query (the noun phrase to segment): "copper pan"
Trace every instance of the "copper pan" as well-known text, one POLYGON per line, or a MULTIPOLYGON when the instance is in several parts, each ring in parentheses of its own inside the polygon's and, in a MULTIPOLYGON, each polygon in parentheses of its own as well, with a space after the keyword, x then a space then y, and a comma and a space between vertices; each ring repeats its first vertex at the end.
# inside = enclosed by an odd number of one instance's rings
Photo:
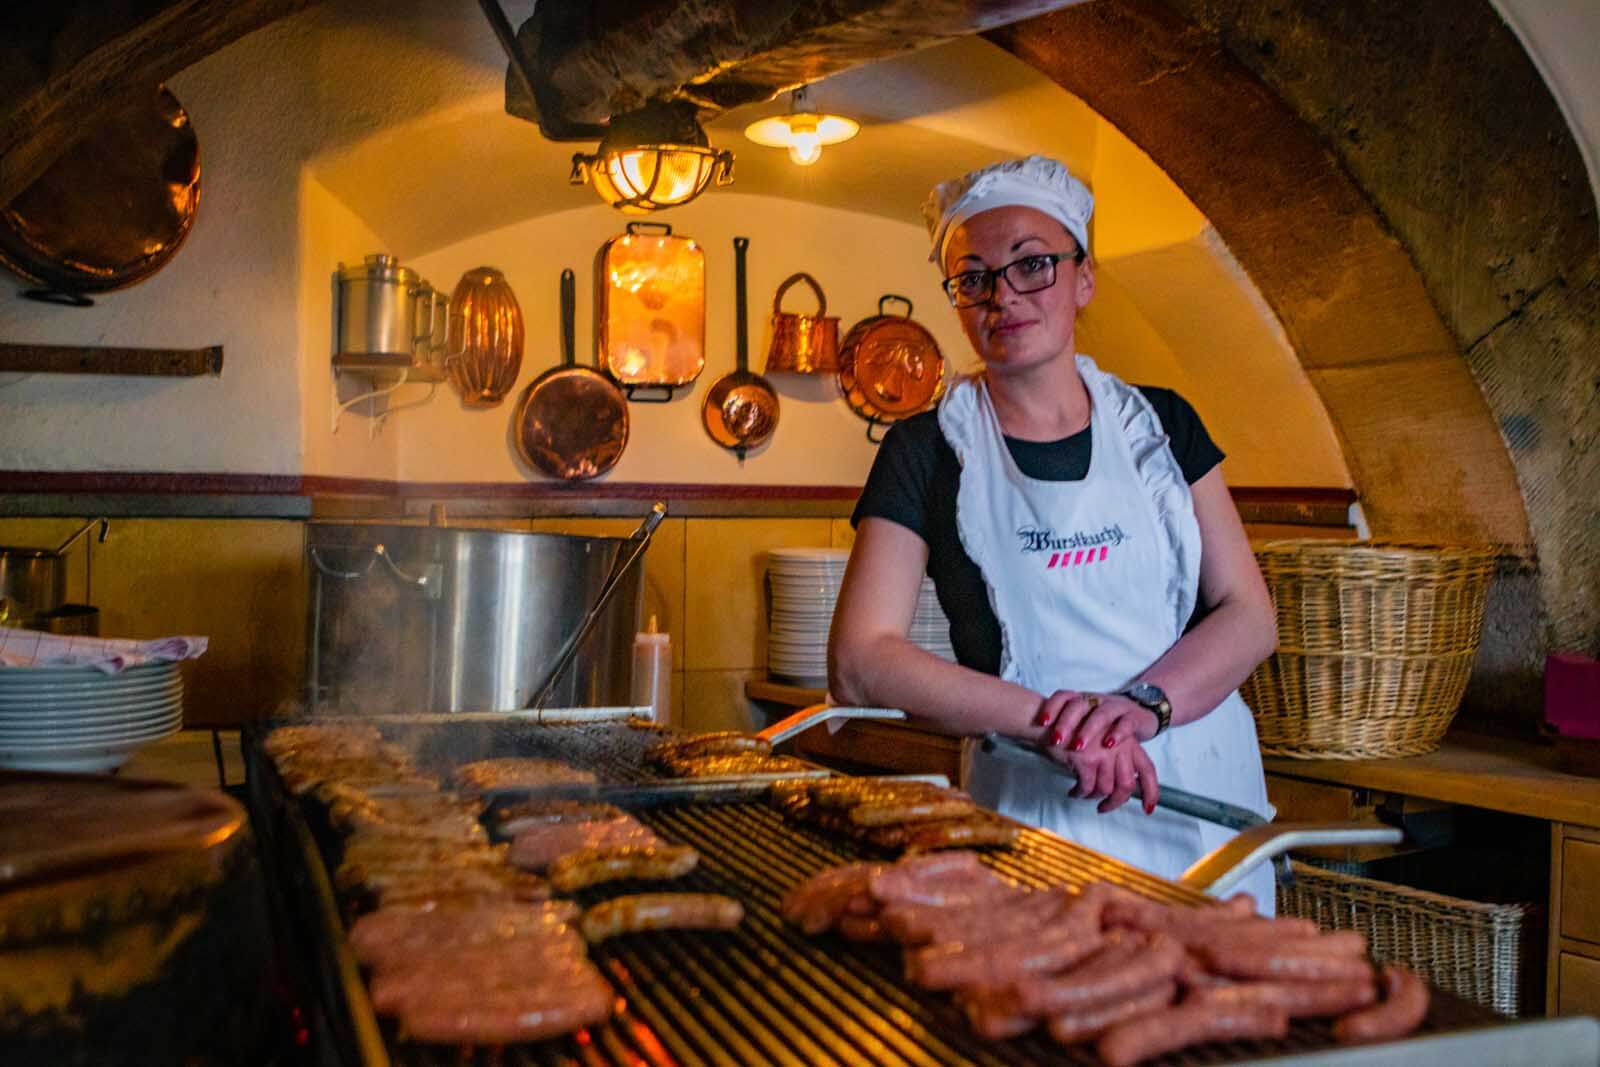
POLYGON ((22 295, 48 302, 86 307, 93 303, 86 295, 125 287, 147 278, 172 258, 192 228, 201 190, 198 142, 187 113, 171 93, 162 86, 110 114, 0 211, 0 264, 40 287, 22 295))
POLYGON ((630 428, 626 399, 613 382, 592 368, 575 365, 575 275, 571 269, 564 269, 560 280, 563 363, 544 372, 523 391, 514 414, 513 428, 516 447, 525 462, 551 477, 567 480, 591 479, 614 468, 625 448, 630 428))
POLYGON ((839 318, 826 316, 826 298, 818 282, 807 272, 797 272, 784 281, 776 291, 773 302, 772 337, 765 368, 765 373, 786 372, 805 374, 835 374, 838 369, 839 318), (800 281, 810 286, 817 302, 815 315, 783 311, 782 302, 789 289, 800 281))
POLYGON ((868 422, 867 438, 877 444, 883 439, 873 431, 926 409, 937 400, 944 386, 944 359, 936 341, 924 327, 911 319, 912 301, 902 296, 887 294, 879 299, 879 314, 862 320, 851 328, 840 347, 838 382, 849 407, 868 422), (888 315, 884 306, 890 302, 905 304, 905 315, 888 315))
POLYGON ((765 378, 748 370, 746 255, 749 239, 735 236, 736 278, 736 370, 723 376, 712 384, 703 403, 702 418, 708 434, 722 447, 732 450, 742 462, 748 450, 760 447, 769 441, 775 430, 779 416, 779 401, 776 392, 765 378))

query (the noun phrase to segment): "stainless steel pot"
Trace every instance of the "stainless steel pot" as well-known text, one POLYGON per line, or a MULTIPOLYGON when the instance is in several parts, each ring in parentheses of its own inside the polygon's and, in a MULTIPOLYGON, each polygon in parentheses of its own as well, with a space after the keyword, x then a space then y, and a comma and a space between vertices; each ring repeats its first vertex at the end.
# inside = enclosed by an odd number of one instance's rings
MULTIPOLYGON (((307 701, 312 712, 349 714, 512 710, 526 707, 600 594, 629 539, 439 527, 312 524, 308 527, 309 632, 307 701)), ((545 700, 550 705, 615 705, 628 703, 633 635, 637 632, 641 589, 640 569, 627 572, 574 659, 545 700)))
MULTIPOLYGON (((98 518, 87 521, 55 549, 0 546, 0 625, 41 628, 38 619, 61 608, 65 599, 68 561, 66 550, 98 524, 100 529, 97 541, 104 542, 109 526, 108 519, 98 518)), ((86 554, 85 573, 85 601, 90 599, 91 569, 90 556, 86 554)))
POLYGON ((366 256, 363 264, 348 267, 341 265, 338 271, 337 328, 335 366, 348 369, 416 370, 416 378, 441 378, 444 353, 447 299, 413 271, 400 265, 394 257, 380 254, 366 256))

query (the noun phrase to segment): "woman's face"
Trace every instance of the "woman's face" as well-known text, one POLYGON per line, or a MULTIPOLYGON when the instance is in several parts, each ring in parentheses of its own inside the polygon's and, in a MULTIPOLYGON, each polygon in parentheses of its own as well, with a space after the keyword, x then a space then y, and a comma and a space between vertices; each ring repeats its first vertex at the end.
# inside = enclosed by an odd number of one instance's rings
POLYGON ((1056 281, 1051 287, 1019 295, 1004 278, 996 278, 989 301, 957 311, 970 344, 991 371, 1003 373, 1033 369, 1065 354, 1070 359, 1075 353, 1075 322, 1078 311, 1088 303, 1095 289, 1092 262, 1075 263, 1076 241, 1059 221, 1031 207, 1010 206, 987 210, 967 220, 955 230, 947 246, 943 265, 946 278, 965 271, 998 269, 1030 255, 1049 253, 1064 254, 1056 264, 1056 281))

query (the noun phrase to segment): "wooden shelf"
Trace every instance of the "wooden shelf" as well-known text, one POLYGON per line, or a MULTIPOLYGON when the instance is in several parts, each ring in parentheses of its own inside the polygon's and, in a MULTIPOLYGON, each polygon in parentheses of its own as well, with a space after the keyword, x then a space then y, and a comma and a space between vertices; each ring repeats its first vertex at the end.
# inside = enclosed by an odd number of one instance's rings
POLYGON ((1448 736, 1438 751, 1422 756, 1395 759, 1341 760, 1306 760, 1269 757, 1264 762, 1268 774, 1380 790, 1557 822, 1600 827, 1600 779, 1566 773, 1556 767, 1554 751, 1546 746, 1510 739, 1462 733, 1448 736))
POLYGON ((746 696, 750 699, 796 707, 805 707, 826 702, 827 696, 826 690, 822 688, 810 688, 763 680, 747 680, 745 687, 746 696))
POLYGON ((0 372, 88 374, 173 377, 220 376, 225 352, 220 345, 197 349, 64 346, 0 343, 0 372))

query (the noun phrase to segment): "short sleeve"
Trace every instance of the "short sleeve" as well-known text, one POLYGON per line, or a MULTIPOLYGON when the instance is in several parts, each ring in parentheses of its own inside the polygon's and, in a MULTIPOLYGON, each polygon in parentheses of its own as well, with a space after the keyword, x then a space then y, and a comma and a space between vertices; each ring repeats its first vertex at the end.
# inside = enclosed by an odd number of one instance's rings
POLYGON ((937 466, 937 447, 942 440, 936 419, 929 412, 895 423, 886 434, 851 517, 852 526, 857 526, 864 518, 883 518, 894 522, 929 540, 928 521, 932 486, 937 466))
POLYGON ((1170 448, 1188 483, 1192 485, 1222 462, 1225 456, 1210 436, 1199 415, 1188 401, 1172 390, 1148 386, 1137 386, 1155 411, 1170 441, 1170 448))

